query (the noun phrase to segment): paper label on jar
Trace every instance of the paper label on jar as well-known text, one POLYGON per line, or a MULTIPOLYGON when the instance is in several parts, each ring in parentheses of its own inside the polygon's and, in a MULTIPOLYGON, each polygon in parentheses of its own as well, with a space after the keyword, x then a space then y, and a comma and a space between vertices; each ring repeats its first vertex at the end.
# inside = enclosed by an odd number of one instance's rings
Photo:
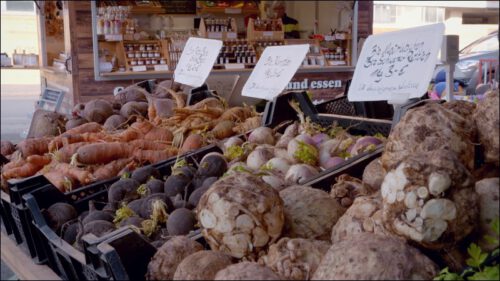
POLYGON ((348 94, 349 101, 367 101, 394 100, 395 95, 401 96, 401 100, 420 97, 426 93, 437 62, 437 56, 440 49, 444 32, 444 24, 440 23, 431 25, 374 35, 367 38, 360 53, 348 94))
POLYGON ((273 100, 277 96, 284 90, 295 73, 304 60, 306 55, 309 50, 309 44, 304 44, 300 45, 275 46, 265 48, 263 53, 242 90, 242 95, 245 96, 269 100, 273 100))
POLYGON ((154 65, 154 70, 157 71, 168 71, 169 69, 168 65, 164 64, 159 64, 161 65, 154 65))
POLYGON ((145 71, 147 70, 145 65, 141 65, 137 66, 132 66, 132 71, 136 72, 140 72, 145 71))
POLYGON ((264 31, 263 34, 264 37, 272 37, 274 34, 274 32, 272 31, 264 31))
POLYGON ((200 87, 204 83, 213 67, 218 56, 223 43, 222 41, 218 40, 190 37, 187 42, 175 70, 174 80, 176 82, 194 87, 200 87))
POLYGON ((228 32, 227 35, 227 39, 237 39, 237 33, 235 32, 228 32))
POLYGON ((223 37, 221 32, 209 32, 207 36, 210 39, 222 39, 222 37, 223 37))

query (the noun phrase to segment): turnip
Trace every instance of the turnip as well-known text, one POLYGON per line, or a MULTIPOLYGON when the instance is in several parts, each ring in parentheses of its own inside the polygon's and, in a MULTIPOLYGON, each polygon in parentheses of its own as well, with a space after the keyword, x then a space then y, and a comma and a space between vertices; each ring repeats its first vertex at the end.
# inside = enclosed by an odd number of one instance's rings
POLYGON ((295 141, 296 140, 300 142, 303 142, 311 145, 315 145, 315 143, 312 137, 307 134, 303 133, 295 137, 295 141))
POLYGON ((337 139, 332 139, 324 142, 320 144, 319 149, 319 163, 321 167, 326 168, 328 162, 332 157, 332 156, 337 154, 337 150, 340 145, 341 140, 337 139))
POLYGON ((288 160, 282 158, 274 157, 267 162, 264 167, 265 170, 269 170, 272 171, 285 175, 289 168, 290 168, 291 164, 288 160))
POLYGON ((292 157, 298 161, 298 162, 311 165, 315 165, 318 161, 319 155, 318 149, 313 145, 307 143, 296 138, 289 142, 287 147, 287 151, 290 157, 292 157))
POLYGON ((275 145, 275 141, 274 134, 272 129, 267 127, 261 127, 254 129, 250 134, 247 140, 251 143, 275 145))
POLYGON ((209 244, 212 250, 225 252, 236 258, 254 260, 265 250, 267 246, 277 240, 281 233, 284 222, 283 203, 277 191, 257 177, 247 173, 239 173, 224 177, 216 182, 204 193, 197 206, 197 216, 202 228, 202 234, 209 244))
POLYGON ((226 153, 227 149, 232 146, 241 146, 244 142, 240 137, 234 136, 235 137, 231 137, 225 141, 224 141, 222 149, 223 149, 224 153, 226 153))
POLYGON ((336 156, 328 159, 324 165, 322 165, 322 168, 327 169, 329 169, 339 165, 346 161, 344 160, 346 159, 336 156))
POLYGON ((477 223, 478 208, 477 203, 477 196, 473 189, 473 181, 471 175, 465 166, 460 162, 455 154, 446 150, 424 152, 410 156, 401 162, 396 169, 389 171, 385 177, 381 189, 381 193, 383 200, 383 220, 389 231, 402 236, 430 249, 438 249, 455 244, 468 235, 474 228, 477 223))
POLYGON ((289 184, 300 184, 313 177, 319 174, 319 172, 315 167, 305 164, 295 164, 290 167, 287 172, 285 176, 285 181, 289 184))
POLYGON ((288 126, 285 130, 283 135, 281 136, 276 144, 276 148, 286 148, 288 144, 292 139, 296 137, 298 133, 299 125, 297 122, 294 122, 294 123, 288 126))
POLYGON ((269 250, 267 255, 261 258, 260 262, 266 265, 286 280, 310 280, 313 274, 316 270, 326 252, 331 245, 326 241, 297 238, 282 238, 276 243, 270 246, 269 250))
POLYGON ((260 265, 254 262, 243 262, 231 265, 221 270, 215 275, 214 280, 280 280, 283 278, 277 274, 269 268, 265 266, 260 265))
POLYGON ((272 149, 258 148, 257 148, 249 154, 246 161, 247 167, 251 169, 256 171, 266 164, 269 160, 273 158, 274 156, 272 149))
POLYGON ((283 200, 284 204, 285 221, 284 236, 292 238, 299 238, 325 240, 330 240, 331 229, 340 217, 346 210, 333 198, 329 196, 327 192, 319 189, 315 189, 307 186, 291 186, 280 191, 280 196, 283 200))
POLYGON ((321 133, 317 134, 312 137, 313 144, 318 147, 321 144, 326 141, 330 139, 330 138, 327 134, 321 133))
POLYGON ((174 236, 162 245, 158 250, 148 265, 148 270, 146 276, 146 280, 172 280, 178 266, 185 258, 194 253, 203 250, 203 246, 199 243, 184 236, 174 236))
POLYGON ((265 175, 261 176, 262 180, 278 191, 280 191, 285 188, 287 187, 286 183, 282 177, 274 174, 272 172, 267 175, 265 175))
POLYGON ((323 258, 320 264, 311 279, 314 280, 429 280, 435 277, 438 271, 438 267, 428 258, 417 250, 399 239, 374 234, 362 233, 353 236, 349 239, 333 244, 323 258))
POLYGON ((232 264, 232 260, 231 256, 221 252, 211 251, 199 251, 192 254, 187 257, 178 265, 176 270, 174 276, 173 280, 213 280, 218 271, 223 269, 232 264))
POLYGON ((370 152, 376 149, 376 147, 382 143, 382 141, 378 138, 370 136, 366 136, 359 138, 354 145, 350 150, 350 154, 353 156, 367 152, 370 152))

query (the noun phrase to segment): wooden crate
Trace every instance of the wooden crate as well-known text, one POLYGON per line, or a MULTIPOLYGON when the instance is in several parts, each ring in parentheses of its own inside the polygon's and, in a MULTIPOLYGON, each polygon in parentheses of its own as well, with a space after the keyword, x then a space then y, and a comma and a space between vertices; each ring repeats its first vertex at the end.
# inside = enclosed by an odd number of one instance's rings
POLYGON ((230 23, 233 31, 229 32, 228 31, 212 32, 208 31, 208 27, 205 19, 202 18, 200 22, 199 32, 201 37, 211 39, 225 40, 232 39, 237 39, 237 27, 236 20, 232 17, 230 23))
POLYGON ((259 31, 255 30, 255 20, 251 18, 250 18, 248 23, 247 30, 247 40, 251 41, 255 41, 263 39, 264 40, 284 40, 284 26, 282 23, 281 19, 277 19, 281 25, 281 30, 279 31, 259 31))

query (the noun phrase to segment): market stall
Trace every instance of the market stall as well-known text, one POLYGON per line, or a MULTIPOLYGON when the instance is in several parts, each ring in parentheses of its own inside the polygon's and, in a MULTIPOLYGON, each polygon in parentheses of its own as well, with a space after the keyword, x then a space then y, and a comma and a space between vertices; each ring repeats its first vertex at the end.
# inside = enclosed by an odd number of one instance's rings
MULTIPOLYGON (((37 134, 17 144, 2 141, 2 187, 1 196, 2 239, 8 235, 11 243, 2 243, 2 256, 22 277, 37 278, 24 272, 14 260, 30 259, 42 266, 41 274, 55 274, 65 280, 229 280, 434 279, 494 279, 498 277, 499 105, 499 90, 492 90, 477 104, 464 101, 432 101, 424 95, 441 47, 445 26, 438 24, 369 37, 358 57, 335 51, 338 59, 344 54, 344 66, 326 65, 329 48, 323 47, 319 38, 288 40, 281 37, 285 31, 283 21, 249 17, 247 29, 243 32, 235 15, 250 16, 264 8, 246 1, 240 6, 214 6, 217 1, 172 1, 165 5, 116 5, 118 1, 100 1, 102 6, 81 2, 69 2, 64 16, 73 21, 88 21, 91 14, 93 33, 68 34, 73 63, 63 78, 72 83, 71 97, 78 100, 66 120, 46 114, 36 122, 37 134), (188 18, 195 14, 230 12, 231 17, 202 17, 199 24, 200 34, 187 38, 158 31, 159 40, 152 40, 146 31, 137 32, 144 20, 169 11, 188 18), (314 90, 337 87, 349 65, 356 66, 348 93, 316 106, 314 90), (367 114, 367 110, 389 102, 396 106, 390 114, 367 114), (250 99, 266 101, 262 108, 243 102, 250 99), (306 67, 323 56, 324 67, 306 67), (152 79, 134 83, 137 77, 153 78, 157 75, 168 80, 152 79), (125 88, 112 95, 112 89, 119 84, 125 88), (80 76, 85 72, 94 74, 92 80, 80 76), (89 89, 100 89, 94 94, 84 94, 89 89), (239 80, 227 78, 238 73, 239 80), (144 15, 134 20, 131 15, 144 15)), ((338 40, 357 38, 353 30, 338 40)), ((357 40, 346 41, 346 48, 356 48, 357 40)), ((331 97, 319 91, 316 97, 331 97)), ((347 7, 339 8, 345 16, 347 7)))

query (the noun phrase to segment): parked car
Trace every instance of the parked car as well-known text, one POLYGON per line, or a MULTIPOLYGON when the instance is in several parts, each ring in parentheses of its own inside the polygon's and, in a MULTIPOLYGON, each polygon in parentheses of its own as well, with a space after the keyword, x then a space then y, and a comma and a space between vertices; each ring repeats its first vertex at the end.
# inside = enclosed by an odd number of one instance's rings
MULTIPOLYGON (((479 61, 483 59, 489 59, 496 60, 495 64, 493 67, 493 72, 492 77, 498 79, 498 74, 499 42, 498 31, 495 31, 473 42, 461 50, 459 54, 459 61, 455 64, 454 80, 464 86, 467 95, 473 95, 479 82, 478 80, 479 72, 479 61)), ((443 65, 436 68, 433 77, 433 83, 437 74, 443 69, 443 65)))

